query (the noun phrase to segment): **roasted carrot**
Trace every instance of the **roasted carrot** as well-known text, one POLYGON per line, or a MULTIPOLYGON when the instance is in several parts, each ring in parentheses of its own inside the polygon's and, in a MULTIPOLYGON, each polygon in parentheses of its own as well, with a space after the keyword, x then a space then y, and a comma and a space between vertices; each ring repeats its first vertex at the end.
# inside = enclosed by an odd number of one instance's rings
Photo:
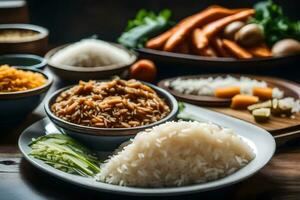
POLYGON ((214 48, 215 50, 216 48, 216 51, 219 57, 233 57, 228 51, 227 52, 225 48, 224 48, 222 40, 218 37, 213 37, 211 40, 211 44, 214 48))
POLYGON ((212 57, 217 57, 217 53, 215 49, 211 46, 207 46, 207 47, 201 50, 200 53, 201 56, 212 57))
POLYGON ((187 23, 185 22, 189 20, 194 17, 195 17, 195 14, 184 19, 179 22, 175 26, 161 34, 147 41, 145 46, 148 48, 153 49, 162 49, 162 48, 166 42, 172 35, 175 31, 179 29, 182 24, 187 23))
POLYGON ((272 55, 272 53, 270 49, 264 44, 261 45, 256 47, 249 48, 248 50, 253 56, 258 57, 271 57, 272 55))
POLYGON ((147 41, 145 46, 148 48, 153 49, 161 49, 165 43, 173 33, 178 27, 174 27, 170 29, 160 35, 157 36, 153 38, 148 41, 147 41))
POLYGON ((272 99, 273 95, 273 90, 272 88, 264 87, 253 87, 252 91, 253 95, 259 97, 259 99, 264 100, 272 99))
POLYGON ((196 48, 195 49, 195 44, 197 41, 200 36, 201 38, 201 30, 200 28, 196 28, 192 33, 191 39, 192 39, 193 50, 196 55, 212 57, 216 57, 218 56, 216 51, 212 46, 208 46, 205 48, 200 50, 196 48))
POLYGON ((232 99, 231 104, 231 108, 236 109, 244 109, 248 107, 250 105, 257 103, 259 100, 259 98, 255 96, 245 95, 237 94, 239 95, 235 95, 232 99))
POLYGON ((192 17, 189 19, 178 28, 166 42, 164 46, 164 50, 167 51, 171 51, 182 41, 188 36, 191 31, 197 27, 199 27, 218 19, 237 13, 245 9, 229 9, 217 6, 212 6, 196 14, 192 17))
MULTIPOLYGON (((196 17, 197 14, 195 14, 190 16, 189 16, 185 18, 178 22, 175 26, 161 34, 153 38, 146 42, 146 46, 147 48, 156 49, 162 49, 162 48, 166 42, 172 35, 175 31, 176 31, 185 23, 189 20, 190 20, 195 17, 196 17)), ((216 6, 210 6, 213 7, 218 7, 216 6)))
POLYGON ((182 42, 175 48, 173 52, 178 53, 189 54, 190 50, 189 49, 189 45, 187 41, 184 41, 182 42))
POLYGON ((203 35, 202 30, 200 28, 196 28, 195 31, 194 29, 191 35, 193 46, 195 47, 195 51, 198 52, 196 53, 200 55, 201 53, 202 52, 198 50, 201 50, 197 48, 196 45, 199 39, 200 41, 201 39, 201 38, 203 35))
MULTIPOLYGON (((198 40, 198 42, 196 46, 199 49, 201 49, 208 45, 209 42, 212 37, 216 35, 219 31, 223 30, 223 28, 232 22, 235 21, 247 19, 247 18, 255 13, 256 12, 252 9, 247 9, 223 18, 219 19, 208 24, 203 27, 202 32, 203 36, 202 34, 201 40, 198 40)), ((173 37, 171 37, 167 42, 172 38, 173 37)))
POLYGON ((246 58, 251 58, 253 57, 252 54, 250 54, 247 50, 243 48, 233 41, 225 39, 222 40, 224 48, 227 50, 237 58, 248 59, 246 58))
POLYGON ((215 96, 219 98, 231 98, 236 95, 239 94, 240 94, 240 87, 236 86, 232 86, 232 87, 219 88, 215 89, 215 96))

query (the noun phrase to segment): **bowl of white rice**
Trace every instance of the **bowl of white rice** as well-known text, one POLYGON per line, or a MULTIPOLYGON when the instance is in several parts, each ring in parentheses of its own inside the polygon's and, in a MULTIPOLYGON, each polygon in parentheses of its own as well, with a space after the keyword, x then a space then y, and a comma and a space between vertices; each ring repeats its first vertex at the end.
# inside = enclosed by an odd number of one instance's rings
POLYGON ((65 81, 72 81, 96 79, 101 79, 116 75, 122 76, 129 67, 132 64, 136 61, 137 57, 132 51, 128 50, 121 46, 117 44, 95 39, 84 39, 80 41, 75 43, 63 45, 53 49, 48 52, 45 57, 52 72, 65 81))

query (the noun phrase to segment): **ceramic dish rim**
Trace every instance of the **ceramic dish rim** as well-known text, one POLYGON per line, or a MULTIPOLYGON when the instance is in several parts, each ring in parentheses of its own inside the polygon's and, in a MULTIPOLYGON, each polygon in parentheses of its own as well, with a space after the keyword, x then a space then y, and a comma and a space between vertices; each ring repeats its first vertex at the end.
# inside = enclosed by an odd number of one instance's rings
POLYGON ((26 24, 14 23, 12 24, 0 24, 0 30, 3 30, 8 29, 6 30, 13 29, 30 30, 36 32, 38 32, 38 35, 35 37, 31 39, 26 40, 14 41, 0 41, 0 44, 16 44, 27 43, 37 41, 41 39, 46 38, 49 34, 49 33, 48 29, 45 28, 40 26, 31 24, 26 24))
POLYGON ((15 67, 30 68, 36 69, 40 69, 44 68, 47 64, 47 60, 44 58, 40 56, 33 54, 25 54, 20 53, 16 54, 6 54, 0 55, 0 59, 5 58, 17 58, 17 59, 21 58, 37 60, 39 63, 34 65, 28 66, 12 66, 15 67))

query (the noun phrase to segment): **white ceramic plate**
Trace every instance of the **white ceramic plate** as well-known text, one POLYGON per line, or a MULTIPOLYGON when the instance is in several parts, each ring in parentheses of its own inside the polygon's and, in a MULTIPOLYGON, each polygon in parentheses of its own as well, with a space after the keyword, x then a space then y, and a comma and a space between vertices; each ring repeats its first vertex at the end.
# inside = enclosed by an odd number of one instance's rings
POLYGON ((276 145, 272 136, 264 130, 249 123, 221 114, 212 111, 188 104, 186 104, 186 111, 196 116, 201 121, 210 121, 224 127, 229 127, 235 130, 235 132, 243 138, 254 150, 256 157, 247 165, 238 171, 230 175, 218 180, 204 183, 181 187, 163 188, 141 188, 118 186, 95 181, 94 179, 69 174, 60 171, 50 166, 45 164, 41 161, 28 156, 30 149, 27 145, 28 145, 32 138, 38 137, 48 133, 52 133, 57 131, 49 119, 46 118, 37 122, 26 129, 21 135, 19 139, 19 147, 25 158, 36 167, 51 175, 79 186, 95 190, 130 195, 137 195, 142 196, 157 195, 175 195, 192 193, 212 190, 233 184, 247 178, 255 173, 265 166, 271 158, 275 150, 276 145))

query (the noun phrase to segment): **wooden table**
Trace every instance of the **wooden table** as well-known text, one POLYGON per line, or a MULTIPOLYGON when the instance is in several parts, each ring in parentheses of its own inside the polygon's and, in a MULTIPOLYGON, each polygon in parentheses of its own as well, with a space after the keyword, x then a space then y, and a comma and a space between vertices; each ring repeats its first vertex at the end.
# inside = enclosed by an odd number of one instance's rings
MULTIPOLYGON (((43 103, 37 109, 24 120, 21 124, 10 129, 0 128, 0 200, 27 200, 50 199, 100 199, 104 200, 111 199, 140 199, 139 197, 119 196, 106 193, 93 191, 70 184, 50 176, 38 170, 25 160, 20 153, 17 146, 17 141, 20 134, 25 127, 46 116, 43 109, 43 103)), ((296 200, 300 199, 300 139, 298 139, 286 144, 278 149, 275 155, 269 164, 255 175, 248 179, 235 185, 214 191, 184 196, 170 197, 161 197, 156 199, 170 199, 174 200, 181 199, 240 199, 246 200, 253 199, 269 199, 276 200, 282 199, 289 200, 291 199, 296 200)), ((60 82, 55 82, 48 94, 64 85, 60 82)), ((149 197, 144 199, 154 199, 149 197)))

